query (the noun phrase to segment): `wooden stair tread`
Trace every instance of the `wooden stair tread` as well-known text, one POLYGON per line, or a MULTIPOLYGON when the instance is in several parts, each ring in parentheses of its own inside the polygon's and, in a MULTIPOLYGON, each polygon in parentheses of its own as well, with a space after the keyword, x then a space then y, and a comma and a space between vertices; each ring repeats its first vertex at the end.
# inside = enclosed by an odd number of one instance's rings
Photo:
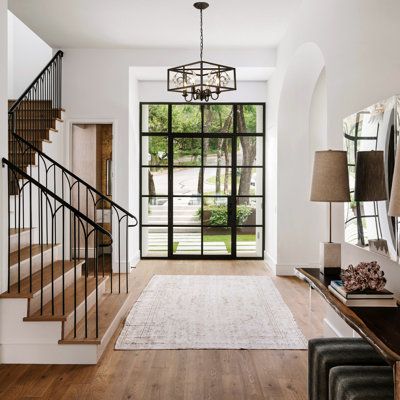
MULTIPOLYGON (((62 312, 62 301, 63 297, 61 293, 54 297, 54 316, 52 313, 52 302, 51 300, 43 306, 42 315, 40 310, 29 316, 24 318, 24 321, 58 320, 66 320, 67 316, 74 312, 74 284, 73 284, 65 288, 64 295, 65 293, 65 313, 62 312)), ((84 303, 85 297, 85 277, 84 275, 76 279, 76 303, 77 307, 82 303, 84 303)), ((96 279, 91 275, 87 277, 87 295, 89 295, 96 290, 96 279)), ((98 285, 109 278, 106 277, 98 276, 98 285)))
MULTIPOLYGON (((9 235, 10 237, 17 236, 19 231, 22 235, 22 233, 28 232, 32 229, 30 228, 19 228, 21 229, 15 228, 10 228, 9 231, 9 235)), ((34 229, 36 228, 31 228, 34 229)))
POLYGON ((81 320, 77 325, 76 332, 76 336, 74 339, 74 331, 70 332, 64 339, 59 340, 59 344, 101 344, 108 330, 111 326, 121 309, 131 296, 131 293, 120 293, 122 294, 114 293, 103 293, 101 303, 99 307, 99 334, 98 338, 95 338, 96 334, 96 310, 93 306, 88 313, 88 337, 85 339, 85 321, 81 320))
MULTIPOLYGON (((28 245, 27 247, 21 248, 20 251, 20 261, 22 262, 30 258, 30 248, 28 245)), ((18 249, 10 254, 10 265, 12 266, 18 263, 18 249)), ((38 244, 34 244, 33 246, 32 244, 32 257, 36 256, 41 253, 41 249, 42 245, 38 244)), ((52 246, 52 245, 43 244, 43 251, 51 250, 52 246)), ((54 247, 56 247, 60 246, 60 244, 55 244, 54 247)))
MULTIPOLYGON (((10 288, 10 292, 5 292, 0 295, 0 298, 12 298, 16 297, 21 298, 31 298, 35 293, 40 292, 41 288, 41 272, 40 270, 32 274, 32 293, 30 290, 30 280, 29 276, 21 280, 20 285, 20 291, 18 291, 18 283, 13 284, 10 288)), ((52 280, 51 278, 52 268, 50 263, 43 268, 43 287, 50 285, 52 280)), ((55 280, 62 276, 62 261, 55 261, 53 269, 53 276, 55 280)), ((74 260, 65 260, 64 263, 64 273, 65 273, 74 268, 74 260)), ((77 260, 77 268, 82 267, 83 261, 81 260, 77 260)))

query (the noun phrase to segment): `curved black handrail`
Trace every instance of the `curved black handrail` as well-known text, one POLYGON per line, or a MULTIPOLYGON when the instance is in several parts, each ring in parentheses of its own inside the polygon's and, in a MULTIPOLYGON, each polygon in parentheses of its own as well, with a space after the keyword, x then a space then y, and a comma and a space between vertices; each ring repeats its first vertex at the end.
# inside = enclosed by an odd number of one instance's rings
POLYGON ((47 188, 28 174, 5 158, 2 158, 2 163, 8 166, 12 170, 26 179, 31 182, 43 192, 67 208, 80 218, 97 230, 103 234, 109 237, 112 244, 112 235, 105 229, 92 220, 83 213, 74 207, 47 188))
POLYGON ((69 175, 75 179, 75 180, 83 185, 101 198, 96 202, 103 201, 108 202, 112 206, 133 219, 135 223, 127 226, 132 227, 137 226, 138 222, 136 217, 131 213, 110 199, 91 185, 63 166, 26 140, 17 134, 16 133, 12 133, 16 140, 21 142, 28 147, 36 152, 42 157, 46 159, 51 163, 55 165, 59 168, 65 173, 69 175))
POLYGON ((43 75, 48 69, 54 61, 60 57, 62 58, 64 53, 60 50, 58 50, 51 60, 45 66, 38 75, 16 101, 9 110, 8 113, 11 114, 17 109, 19 105, 24 99, 29 92, 34 86, 42 77, 43 75))

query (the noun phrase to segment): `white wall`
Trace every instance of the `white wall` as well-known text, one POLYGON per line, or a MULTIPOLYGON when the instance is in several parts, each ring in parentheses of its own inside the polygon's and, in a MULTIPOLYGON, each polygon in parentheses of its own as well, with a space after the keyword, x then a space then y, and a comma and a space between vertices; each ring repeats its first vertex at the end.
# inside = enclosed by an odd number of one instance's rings
MULTIPOLYGON (((267 81, 237 81, 238 90, 236 91, 224 93, 218 101, 225 102, 267 102, 267 81)), ((166 90, 167 81, 139 81, 138 87, 139 101, 144 102, 158 101, 163 102, 179 102, 184 101, 183 97, 178 93, 173 93, 166 90)))
MULTIPOLYGON (((113 120, 115 129, 114 140, 114 187, 115 201, 138 216, 138 180, 137 176, 139 160, 137 127, 138 123, 138 104, 139 100, 137 87, 139 79, 134 67, 150 67, 171 66, 180 63, 190 62, 196 55, 196 51, 171 49, 132 50, 65 49, 63 63, 63 103, 69 122, 79 120, 82 124, 85 119, 90 122, 101 121, 105 119, 113 120)), ((208 57, 225 64, 240 67, 275 67, 275 51, 266 50, 220 51, 208 51, 208 57)), ((138 228, 134 228, 131 236, 130 259, 138 256, 138 228)), ((234 93, 223 97, 228 101, 239 100, 241 89, 234 93)), ((180 101, 179 97, 169 95, 171 99, 180 101)), ((68 148, 71 132, 67 138, 66 148, 68 148)), ((162 93, 168 95, 163 84, 162 93)), ((126 254, 124 248, 121 254, 126 254)))
POLYGON ((52 57, 53 49, 49 46, 12 13, 8 11, 8 72, 9 76, 8 85, 8 95, 9 99, 15 99, 19 97, 27 87, 36 77, 52 57))
MULTIPOLYGON (((8 144, 7 113, 8 109, 7 96, 7 46, 7 0, 0 0, 0 158, 7 157, 8 144)), ((7 179, 6 168, 1 168, 0 175, 0 262, 0 293, 6 289, 7 275, 7 253, 8 233, 7 218, 3 217, 7 215, 7 179)))
MULTIPOLYGON (((276 263, 277 273, 291 272, 293 266, 315 263, 318 252, 318 242, 324 240, 326 236, 318 237, 324 230, 325 219, 318 221, 315 207, 326 209, 324 205, 309 205, 309 178, 311 149, 309 145, 311 139, 310 114, 313 93, 321 72, 325 67, 326 75, 327 135, 321 139, 321 147, 324 141, 329 148, 342 148, 342 121, 344 117, 379 100, 400 92, 399 68, 400 64, 400 53, 393 51, 398 41, 398 17, 400 13, 400 3, 395 0, 380 2, 373 0, 324 0, 304 0, 293 22, 278 49, 277 68, 269 82, 268 132, 269 142, 268 154, 277 154, 276 174, 268 177, 267 185, 277 190, 276 210, 273 201, 267 203, 269 219, 277 226, 277 244, 273 236, 275 232, 271 230, 267 243, 267 250, 276 263), (285 86, 288 80, 293 82, 296 70, 303 70, 307 66, 304 77, 307 81, 302 92, 294 84, 291 89, 292 101, 288 100, 290 92, 285 86), (288 217, 288 210, 292 210, 295 201, 297 210, 288 217), (288 129, 285 119, 295 123, 288 129), (293 178, 297 179, 302 183, 293 185, 293 178), (314 70, 313 77, 309 77, 309 70, 314 70), (304 247, 313 247, 304 252, 304 247), (310 225, 315 227, 310 232, 310 225), (310 129, 303 129, 308 125, 310 129)), ((364 250, 343 245, 343 264, 367 259, 368 255, 364 250)), ((334 211, 334 241, 343 241, 344 226, 343 221, 343 207, 336 205, 334 211)), ((400 290, 400 266, 382 257, 381 265, 393 279, 392 286, 400 290)))

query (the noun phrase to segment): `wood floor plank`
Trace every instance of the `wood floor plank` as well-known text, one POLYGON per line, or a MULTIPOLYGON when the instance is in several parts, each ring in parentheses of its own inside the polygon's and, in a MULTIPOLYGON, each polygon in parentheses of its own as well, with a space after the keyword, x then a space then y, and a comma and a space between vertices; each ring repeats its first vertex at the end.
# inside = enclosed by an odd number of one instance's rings
MULTIPOLYGON (((253 399, 284 400, 307 400, 307 352, 299 350, 155 350, 115 351, 114 345, 123 324, 116 332, 97 366, 73 366, 5 365, 0 367, 0 393, 2 398, 8 399, 37 398, 35 399, 124 400, 243 400, 253 399)), ((139 263, 133 274, 131 289, 133 296, 128 300, 133 304, 154 274, 271 275, 262 261, 222 261, 146 260, 139 263)), ((321 336, 324 310, 324 303, 306 284, 295 278, 272 277, 273 281, 290 309, 297 323, 307 338, 321 336)))

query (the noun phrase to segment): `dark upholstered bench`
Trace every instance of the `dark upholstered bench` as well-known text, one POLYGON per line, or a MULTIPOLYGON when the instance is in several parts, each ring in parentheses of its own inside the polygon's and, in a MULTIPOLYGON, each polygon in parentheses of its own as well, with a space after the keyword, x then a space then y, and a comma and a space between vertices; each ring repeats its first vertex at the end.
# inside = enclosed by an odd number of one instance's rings
POLYGON ((393 400, 394 396, 394 390, 393 371, 391 367, 387 366, 339 366, 331 369, 329 376, 329 391, 330 395, 329 400, 393 400))
POLYGON ((308 346, 308 384, 309 400, 329 400, 329 373, 332 368, 340 366, 388 366, 384 360, 367 342, 362 339, 354 338, 321 338, 310 340, 308 346))

